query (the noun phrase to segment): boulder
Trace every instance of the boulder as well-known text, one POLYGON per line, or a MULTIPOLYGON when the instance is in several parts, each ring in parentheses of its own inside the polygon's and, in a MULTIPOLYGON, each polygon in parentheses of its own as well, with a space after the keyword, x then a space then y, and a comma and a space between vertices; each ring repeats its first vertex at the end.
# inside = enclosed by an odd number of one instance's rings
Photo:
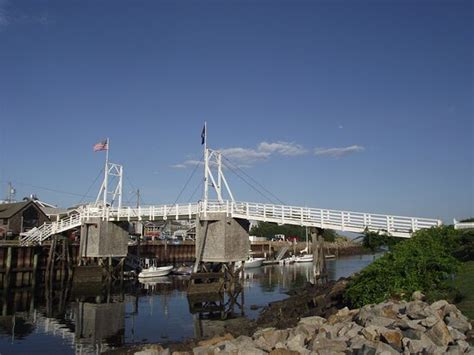
POLYGON ((372 325, 370 325, 362 329, 361 333, 367 340, 372 341, 378 341, 380 337, 380 327, 372 325))
POLYGON ((421 301, 414 301, 407 304, 406 311, 407 316, 411 319, 423 319, 427 317, 428 315, 426 311, 425 312, 425 308, 427 308, 427 304, 421 301))
POLYGON ((427 298, 426 297, 421 291, 416 291, 412 293, 411 299, 414 301, 423 301, 427 298))
POLYGON ((270 350, 273 349, 278 342, 284 343, 287 340, 289 332, 288 330, 277 330, 274 328, 268 328, 259 331, 255 333, 253 338, 257 340, 257 339, 264 343, 270 350))
POLYGON ((232 340, 235 338, 230 334, 228 333, 223 336, 216 336, 212 338, 204 340, 198 342, 198 346, 211 346, 224 341, 228 340, 232 340))
POLYGON ((286 349, 274 349, 268 354, 273 355, 298 355, 300 354, 296 351, 294 351, 286 349))
POLYGON ((426 336, 430 338, 436 345, 446 347, 453 341, 453 339, 445 323, 441 320, 440 319, 433 327, 426 331, 426 336))
POLYGON ((422 325, 428 328, 430 328, 436 324, 437 322, 441 320, 442 319, 438 316, 431 315, 426 318, 421 320, 420 323, 422 325))
POLYGON ((397 351, 389 345, 385 343, 381 342, 380 341, 377 345, 375 352, 375 354, 386 355, 397 355, 401 352, 397 351))
POLYGON ((460 347, 461 351, 466 352, 470 349, 470 348, 469 344, 465 341, 463 340, 459 340, 458 342, 457 340, 457 345, 460 347))
POLYGON ((450 312, 448 316, 445 319, 446 324, 451 327, 465 334, 466 333, 473 328, 472 327, 472 326, 466 317, 465 317, 461 314, 457 314, 453 312, 450 312))
POLYGON ((328 350, 333 352, 334 353, 342 352, 343 353, 345 352, 347 348, 347 344, 346 342, 341 340, 325 339, 316 339, 310 344, 309 348, 314 352, 321 353, 323 353, 323 350, 328 350))
POLYGON ((289 337, 286 342, 286 345, 288 349, 298 351, 297 349, 298 349, 304 346, 305 342, 305 336, 302 334, 297 334, 293 336, 291 336, 289 337))
POLYGON ((461 340, 466 340, 467 336, 458 330, 450 326, 447 326, 448 329, 450 334, 454 341, 461 340))
POLYGON ((389 345, 398 351, 402 351, 402 340, 403 336, 400 330, 396 329, 392 329, 382 328, 378 330, 380 332, 380 336, 381 340, 389 345))
POLYGON ((300 319, 299 324, 305 324, 313 326, 315 326, 316 329, 319 329, 321 325, 322 325, 328 321, 324 318, 317 316, 312 316, 310 317, 305 317, 300 319))
POLYGON ((330 316, 327 321, 329 324, 333 324, 343 322, 349 322, 353 320, 356 314, 358 314, 359 310, 357 309, 349 310, 348 307, 345 307, 341 309, 336 313, 330 316))
POLYGON ((397 320, 393 325, 393 326, 402 330, 406 330, 410 329, 414 330, 425 331, 425 327, 424 327, 419 323, 423 320, 412 320, 407 317, 408 316, 403 316, 403 318, 397 320))

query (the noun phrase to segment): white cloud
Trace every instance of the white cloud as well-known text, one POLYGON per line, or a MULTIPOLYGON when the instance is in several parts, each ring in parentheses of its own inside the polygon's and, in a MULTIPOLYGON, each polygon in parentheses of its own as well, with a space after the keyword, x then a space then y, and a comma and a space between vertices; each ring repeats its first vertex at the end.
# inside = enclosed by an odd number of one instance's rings
POLYGON ((190 166, 202 165, 204 164, 203 161, 193 160, 187 160, 182 163, 176 164, 169 166, 172 168, 178 169, 182 169, 186 168, 190 166))
POLYGON ((355 153, 364 151, 365 149, 364 147, 357 145, 354 145, 346 147, 328 148, 317 148, 314 150, 314 154, 318 156, 323 156, 336 157, 336 158, 348 155, 355 153))
MULTIPOLYGON (((233 147, 220 150, 224 158, 229 160, 233 164, 241 168, 248 168, 260 162, 268 160, 273 157, 278 156, 293 157, 307 154, 311 151, 296 143, 282 141, 272 142, 265 142, 265 141, 258 144, 256 148, 233 147)), ((352 153, 363 151, 364 147, 354 145, 349 147, 337 148, 318 148, 314 149, 314 154, 318 156, 324 156, 339 157, 351 154, 352 153)), ((191 160, 187 160, 182 163, 173 165, 172 168, 181 169, 197 165, 202 165, 204 161, 191 160)))
POLYGON ((263 142, 259 144, 258 149, 259 151, 273 153, 277 153, 286 156, 293 156, 306 154, 307 150, 298 144, 279 141, 280 142, 272 143, 263 142))

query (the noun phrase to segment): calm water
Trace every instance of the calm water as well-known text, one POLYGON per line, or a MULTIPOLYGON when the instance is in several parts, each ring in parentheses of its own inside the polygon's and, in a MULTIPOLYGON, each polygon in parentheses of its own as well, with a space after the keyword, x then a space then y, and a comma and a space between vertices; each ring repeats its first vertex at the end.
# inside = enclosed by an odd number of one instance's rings
MULTIPOLYGON (((174 276, 159 278, 145 284, 128 284, 121 290, 90 289, 78 290, 63 288, 48 292, 44 291, 34 295, 28 291, 18 291, 4 295, 0 301, 0 354, 37 353, 78 354, 97 353, 125 345, 148 342, 161 342, 178 341, 193 337, 199 337, 214 334, 224 323, 220 318, 227 317, 232 322, 241 317, 256 318, 261 310, 255 306, 263 306, 270 302, 287 298, 286 292, 311 280, 312 263, 305 263, 285 266, 271 265, 246 272, 243 292, 232 297, 226 296, 224 300, 217 300, 201 303, 195 300, 188 300, 186 292, 188 279, 174 276)), ((329 274, 331 279, 347 276, 363 268, 374 259, 374 255, 358 255, 328 261, 329 274)))

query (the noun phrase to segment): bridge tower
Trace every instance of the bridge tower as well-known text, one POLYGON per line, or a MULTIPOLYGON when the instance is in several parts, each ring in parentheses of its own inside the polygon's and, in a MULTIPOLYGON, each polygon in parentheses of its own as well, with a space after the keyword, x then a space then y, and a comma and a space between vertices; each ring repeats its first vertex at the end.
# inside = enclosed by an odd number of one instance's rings
POLYGON ((203 211, 196 217, 196 258, 188 294, 190 304, 200 304, 198 294, 221 293, 227 291, 232 299, 236 299, 238 294, 242 291, 241 283, 243 276, 243 266, 248 257, 250 248, 249 235, 249 221, 245 219, 234 218, 225 212, 212 212, 212 206, 221 206, 227 203, 223 196, 225 192, 228 196, 228 201, 235 202, 234 197, 224 173, 221 152, 207 147, 207 125, 205 124, 203 131, 204 157, 204 186, 203 211), (213 190, 216 198, 209 200, 210 186, 213 190))

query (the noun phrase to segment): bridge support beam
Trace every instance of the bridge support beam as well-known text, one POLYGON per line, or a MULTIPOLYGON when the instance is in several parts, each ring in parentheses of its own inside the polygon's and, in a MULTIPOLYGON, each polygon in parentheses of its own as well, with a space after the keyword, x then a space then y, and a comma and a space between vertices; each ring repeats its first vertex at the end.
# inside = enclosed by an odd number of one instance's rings
POLYGON ((311 227, 310 232, 312 240, 313 260, 313 272, 316 280, 327 281, 327 272, 324 248, 323 229, 311 227))

